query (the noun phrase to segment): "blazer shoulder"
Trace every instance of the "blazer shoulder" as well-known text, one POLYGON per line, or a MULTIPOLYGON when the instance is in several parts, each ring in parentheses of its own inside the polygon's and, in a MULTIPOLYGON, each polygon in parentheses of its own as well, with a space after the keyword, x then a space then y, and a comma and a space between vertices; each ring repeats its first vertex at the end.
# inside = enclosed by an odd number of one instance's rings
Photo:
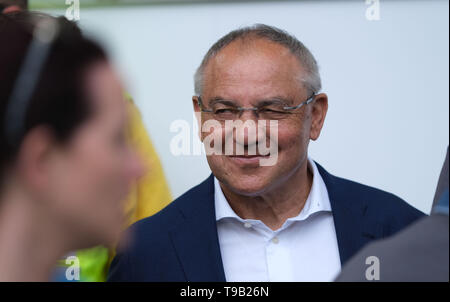
POLYGON ((393 234, 407 226, 418 219, 425 216, 425 214, 411 205, 401 198, 393 194, 380 189, 376 188, 353 181, 334 176, 331 176, 335 178, 335 183, 333 183, 345 191, 348 198, 354 201, 363 202, 367 211, 365 217, 367 223, 383 225, 384 232, 384 236, 388 236, 393 234))
POLYGON ((391 193, 363 184, 329 174, 324 168, 317 164, 320 173, 325 183, 333 206, 338 207, 344 206, 356 215, 362 214, 365 225, 371 225, 382 230, 381 236, 385 237, 393 234, 425 215, 423 213, 399 197, 391 193))
POLYGON ((410 213, 410 214, 419 216, 423 216, 425 214, 420 211, 395 194, 373 187, 350 180, 336 177, 342 182, 346 182, 346 187, 360 196, 369 206, 380 209, 380 210, 398 212, 398 211, 410 213))
POLYGON ((332 175, 323 168, 320 164, 316 163, 316 164, 330 194, 341 199, 344 199, 348 202, 363 202, 372 208, 380 210, 393 212, 395 213, 399 211, 418 217, 425 215, 423 213, 415 208, 399 197, 393 194, 380 189, 376 188, 351 180, 332 175))

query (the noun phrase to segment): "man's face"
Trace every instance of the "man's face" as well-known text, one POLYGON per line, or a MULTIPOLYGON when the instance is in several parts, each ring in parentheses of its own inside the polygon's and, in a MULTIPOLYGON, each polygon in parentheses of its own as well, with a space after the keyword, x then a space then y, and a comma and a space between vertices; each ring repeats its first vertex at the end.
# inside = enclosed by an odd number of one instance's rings
MULTIPOLYGON (((256 107, 269 100, 282 100, 289 106, 297 105, 304 101, 310 96, 311 92, 306 90, 300 80, 304 72, 298 60, 287 48, 272 42, 260 39, 248 42, 235 41, 228 45, 212 58, 205 68, 202 98, 205 107, 211 108, 211 102, 218 99, 231 100, 239 107, 256 107)), ((218 155, 207 155, 207 160, 214 175, 229 189, 238 194, 252 196, 263 194, 278 186, 292 177, 306 161, 307 149, 310 138, 316 139, 318 135, 317 126, 322 126, 324 114, 313 114, 315 103, 297 109, 278 121, 278 158, 276 164, 271 166, 261 166, 258 157, 218 155)), ((243 122, 250 119, 257 123, 258 118, 252 111, 245 111, 240 117, 243 122)), ((202 122, 212 117, 206 113, 202 113, 202 122)), ((198 112, 199 108, 194 97, 194 108, 198 112)), ((266 141, 270 141, 268 130, 263 136, 266 136, 266 141)), ((202 132, 202 142, 209 133, 202 132)), ((326 96, 322 95, 324 99, 326 113, 326 96)))

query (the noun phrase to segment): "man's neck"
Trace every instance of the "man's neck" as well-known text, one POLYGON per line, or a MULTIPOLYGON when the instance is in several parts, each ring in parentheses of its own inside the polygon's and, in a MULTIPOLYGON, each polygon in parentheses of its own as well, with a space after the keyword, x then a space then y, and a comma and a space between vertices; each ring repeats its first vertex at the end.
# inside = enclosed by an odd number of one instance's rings
POLYGON ((308 168, 308 160, 306 159, 288 179, 271 190, 259 196, 245 196, 237 194, 221 183, 221 188, 231 207, 237 215, 243 219, 251 219, 260 220, 266 225, 273 230, 279 229, 285 222, 289 218, 297 216, 302 211, 310 192, 312 186, 313 178, 312 168, 308 168))

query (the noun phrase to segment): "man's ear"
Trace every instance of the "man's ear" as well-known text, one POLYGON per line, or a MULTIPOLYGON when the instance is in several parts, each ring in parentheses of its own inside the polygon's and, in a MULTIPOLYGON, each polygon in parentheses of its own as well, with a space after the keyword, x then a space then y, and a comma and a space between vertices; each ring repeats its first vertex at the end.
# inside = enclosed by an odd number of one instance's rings
POLYGON ((55 150, 56 144, 52 131, 48 127, 40 126, 29 131, 24 138, 20 147, 17 159, 17 167, 20 174, 30 187, 34 189, 42 188, 48 184, 49 178, 51 157, 55 150))
POLYGON ((199 100, 198 96, 193 96, 192 99, 194 112, 201 112, 201 110, 199 104, 199 100))
POLYGON ((198 96, 193 96, 192 99, 194 112, 196 119, 198 127, 198 132, 197 134, 201 142, 202 141, 203 141, 202 135, 202 131, 201 114, 201 110, 198 101, 198 96))
POLYGON ((328 107, 328 98, 325 93, 321 93, 316 96, 314 102, 311 104, 312 106, 311 128, 310 133, 310 139, 314 141, 317 140, 320 135, 325 119, 327 113, 328 107))

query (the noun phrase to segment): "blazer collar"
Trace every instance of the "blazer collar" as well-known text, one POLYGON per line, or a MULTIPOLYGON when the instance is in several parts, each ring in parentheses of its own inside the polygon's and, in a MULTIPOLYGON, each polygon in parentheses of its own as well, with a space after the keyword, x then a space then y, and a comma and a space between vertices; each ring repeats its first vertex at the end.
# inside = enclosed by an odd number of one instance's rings
POLYGON ((341 264, 343 264, 361 248, 366 243, 373 239, 382 237, 382 225, 380 224, 371 222, 368 218, 368 205, 365 199, 362 199, 359 190, 352 189, 351 182, 334 176, 328 173, 323 167, 316 163, 320 173, 326 185, 330 200, 333 216, 337 239, 340 256, 341 264))
POLYGON ((199 282, 204 281, 225 282, 225 275, 220 250, 215 216, 214 197, 214 179, 212 173, 205 181, 189 192, 185 199, 179 205, 179 209, 184 219, 183 221, 172 229, 170 233, 172 241, 184 271, 187 281, 199 282))

